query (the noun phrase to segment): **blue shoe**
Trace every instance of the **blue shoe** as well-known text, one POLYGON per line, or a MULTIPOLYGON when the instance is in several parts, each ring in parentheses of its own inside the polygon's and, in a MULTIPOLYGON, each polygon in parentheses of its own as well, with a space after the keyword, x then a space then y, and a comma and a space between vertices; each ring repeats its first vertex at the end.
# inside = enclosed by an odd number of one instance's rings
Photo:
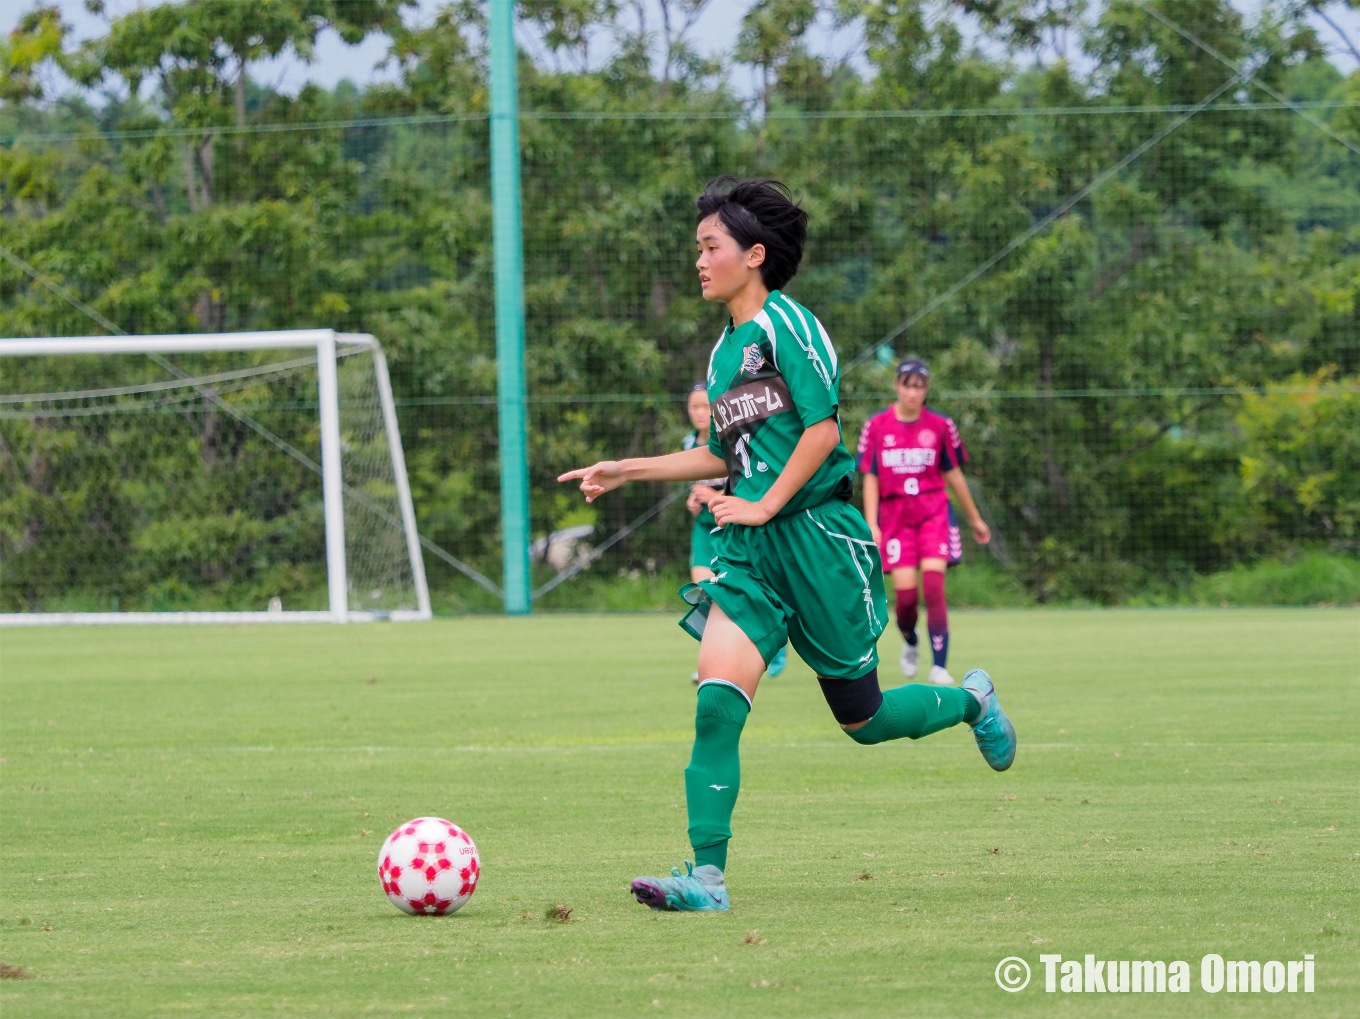
POLYGON ((999 704, 991 678, 986 672, 980 669, 974 669, 965 674, 961 687, 976 696, 982 705, 982 714, 971 724, 977 745, 988 765, 997 771, 1004 771, 1012 765, 1016 754, 1017 738, 1013 725, 999 704))
POLYGON ((788 650, 787 645, 780 649, 768 664, 766 672, 772 678, 777 676, 785 669, 788 659, 788 650))
POLYGON ((711 865, 701 866, 696 870, 688 859, 685 863, 688 873, 682 876, 678 868, 672 868, 672 876, 665 878, 639 877, 632 882, 631 891, 638 902, 656 910, 685 911, 725 911, 731 909, 722 871, 711 865))

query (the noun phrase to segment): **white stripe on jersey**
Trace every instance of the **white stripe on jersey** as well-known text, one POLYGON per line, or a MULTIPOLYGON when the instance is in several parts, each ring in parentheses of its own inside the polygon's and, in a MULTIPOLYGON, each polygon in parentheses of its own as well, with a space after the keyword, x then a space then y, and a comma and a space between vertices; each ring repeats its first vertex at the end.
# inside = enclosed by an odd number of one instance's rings
MULTIPOLYGON (((808 336, 809 344, 815 348, 811 331, 803 314, 803 310, 796 302, 789 301, 789 305, 797 316, 808 336)), ((831 372, 834 373, 836 367, 835 362, 835 355, 825 331, 820 329, 820 324, 813 315, 813 320, 818 326, 821 337, 825 340, 827 349, 830 353, 831 367, 831 372)))
POLYGON ((818 331, 828 353, 833 374, 838 371, 838 361, 834 346, 828 334, 819 319, 813 316, 813 320, 817 327, 818 331))
POLYGON ((726 338, 726 330, 721 333, 717 342, 711 350, 707 375, 709 386, 717 386, 717 381, 713 365, 717 352, 726 338))
POLYGON ((832 532, 811 514, 810 510, 805 509, 804 514, 811 520, 831 539, 845 540, 853 562, 863 584, 862 595, 864 601, 870 632, 881 631, 883 627, 877 619, 870 577, 860 563, 859 556, 863 555, 865 559, 870 565, 870 575, 873 571, 870 550, 877 554, 877 547, 875 543, 869 542, 836 532, 832 532))
POLYGON ((757 314, 754 319, 761 327, 770 340, 775 368, 778 369, 777 352, 777 338, 775 329, 772 321, 766 312, 762 308, 757 314))
MULTIPOLYGON (((780 314, 802 349, 807 353, 808 357, 813 363, 819 376, 828 390, 832 388, 831 376, 817 351, 809 333, 806 342, 787 314, 777 303, 771 302, 771 307, 780 314)), ((789 302, 806 330, 806 322, 798 311, 796 306, 789 302)))
MULTIPOLYGON (((835 374, 838 368, 837 361, 837 356, 829 336, 819 320, 809 312, 808 313, 817 328, 818 333, 824 345, 831 368, 831 373, 835 374)), ((781 294, 783 298, 798 317, 808 335, 809 343, 812 343, 812 334, 803 313, 806 309, 781 294)))
MULTIPOLYGON (((805 348, 820 370, 828 389, 831 389, 831 373, 826 371, 825 365, 817 351, 810 329, 799 305, 781 294, 781 298, 787 303, 799 320, 806 334, 808 342, 805 348)), ((824 330, 820 330, 820 323, 817 323, 822 336, 826 341, 826 346, 832 362, 832 371, 835 371, 835 356, 834 351, 824 330)), ((796 328, 793 332, 798 335, 796 328)), ((790 329, 794 328, 790 322, 790 329)))

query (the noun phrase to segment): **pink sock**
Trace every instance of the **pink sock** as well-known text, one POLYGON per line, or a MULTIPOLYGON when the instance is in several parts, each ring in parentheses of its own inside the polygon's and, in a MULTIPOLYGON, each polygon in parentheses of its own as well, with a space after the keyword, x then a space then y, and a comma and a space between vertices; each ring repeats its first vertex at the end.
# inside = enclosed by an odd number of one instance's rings
POLYGON ((945 578, 943 572, 925 571, 922 575, 922 583, 927 614, 927 627, 931 640, 934 664, 944 668, 947 659, 949 638, 947 611, 945 595, 945 578))
POLYGON ((896 590, 896 616, 899 629, 909 644, 915 645, 916 641, 916 628, 918 616, 918 590, 915 586, 896 590))

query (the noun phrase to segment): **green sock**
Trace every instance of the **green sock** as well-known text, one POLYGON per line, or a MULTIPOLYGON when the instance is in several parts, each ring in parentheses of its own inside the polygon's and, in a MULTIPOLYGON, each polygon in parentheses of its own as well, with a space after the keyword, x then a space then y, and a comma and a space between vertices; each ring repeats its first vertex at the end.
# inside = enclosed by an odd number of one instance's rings
POLYGON ((966 703, 963 719, 965 723, 971 724, 979 718, 982 712, 982 706, 978 699, 970 694, 966 703))
POLYGON ((695 849, 695 866, 712 865, 725 872, 726 865, 728 841, 724 840, 711 846, 695 849))
POLYGON ((690 763, 684 772, 689 821, 689 836, 697 865, 710 864, 725 870, 728 840, 731 836, 730 822, 740 786, 739 739, 750 708, 745 696, 733 686, 721 683, 703 683, 698 692, 696 715, 696 735, 690 763))
POLYGON ((883 692, 883 702, 867 724, 847 734, 861 744, 875 744, 904 737, 915 739, 978 717, 981 708, 972 694, 962 688, 940 687, 923 684, 907 684, 883 692))

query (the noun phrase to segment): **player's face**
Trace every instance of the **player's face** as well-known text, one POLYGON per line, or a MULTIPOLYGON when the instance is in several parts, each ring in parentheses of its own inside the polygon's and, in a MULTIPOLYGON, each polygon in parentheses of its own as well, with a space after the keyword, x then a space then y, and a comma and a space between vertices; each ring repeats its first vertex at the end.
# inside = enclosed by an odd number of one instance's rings
POLYGON ((743 290, 759 272, 759 266, 764 262, 765 248, 759 243, 744 251, 734 238, 728 234, 716 214, 701 221, 696 230, 698 253, 696 263, 701 285, 702 295, 705 300, 726 302, 743 290))
POLYGON ((896 390, 899 402, 905 409, 912 411, 919 411, 925 403, 929 388, 927 380, 916 374, 906 374, 897 378, 896 385, 896 390))
POLYGON ((700 433, 706 432, 710 424, 711 410, 705 392, 697 391, 689 394, 687 405, 688 415, 693 426, 700 433))

